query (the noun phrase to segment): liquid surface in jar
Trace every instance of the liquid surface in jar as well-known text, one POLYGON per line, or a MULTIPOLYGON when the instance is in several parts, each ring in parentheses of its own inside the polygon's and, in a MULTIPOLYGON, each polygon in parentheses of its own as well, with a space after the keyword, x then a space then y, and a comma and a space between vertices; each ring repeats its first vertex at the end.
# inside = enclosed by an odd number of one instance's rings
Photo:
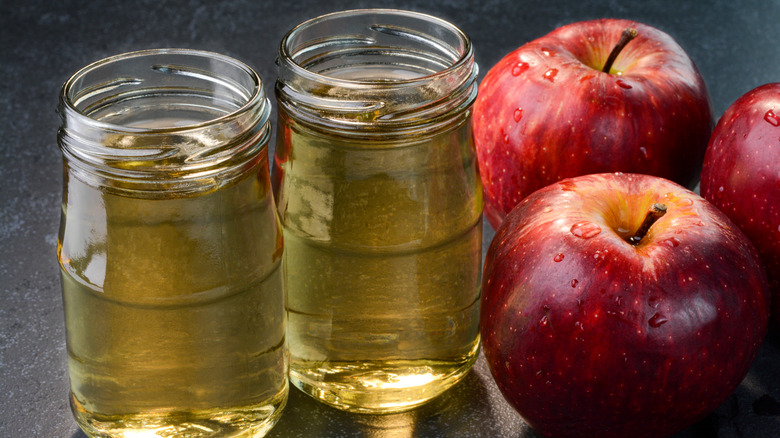
POLYGON ((396 140, 348 140, 296 123, 280 110, 279 138, 274 173, 279 211, 283 224, 285 243, 285 278, 288 295, 288 342, 291 358, 291 381, 302 390, 327 403, 343 409, 361 412, 396 412, 410 409, 440 394, 464 377, 477 357, 479 342, 479 302, 482 200, 469 123, 465 122, 447 131, 396 140))
MULTIPOLYGON (((281 273, 282 241, 276 218, 268 177, 255 170, 238 182, 201 195, 144 199, 109 192, 89 185, 71 176, 68 181, 59 246, 67 333, 72 406, 78 422, 90 436, 160 436, 213 437, 262 436, 274 423, 286 401, 285 316, 281 273)), ((258 165, 267 166, 267 158, 258 165)))

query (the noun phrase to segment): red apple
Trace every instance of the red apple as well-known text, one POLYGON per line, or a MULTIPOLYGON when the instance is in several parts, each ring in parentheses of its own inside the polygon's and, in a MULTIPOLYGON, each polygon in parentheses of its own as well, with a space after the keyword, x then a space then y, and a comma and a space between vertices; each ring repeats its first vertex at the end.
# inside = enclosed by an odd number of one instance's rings
POLYGON ((662 178, 628 174, 595 174, 568 179, 543 188, 523 200, 509 215, 497 231, 486 256, 482 288, 481 329, 485 357, 502 394, 540 435, 551 437, 665 437, 701 419, 722 403, 744 378, 765 336, 769 311, 769 290, 765 272, 755 249, 741 231, 712 204, 683 187, 662 178), (653 223, 649 210, 657 204, 663 204, 667 212, 653 223))
POLYGON ((766 267, 773 296, 773 328, 780 334, 780 82, 761 86, 747 93, 731 105, 721 118, 712 135, 704 160, 701 178, 701 194, 714 204, 739 226, 756 247, 766 267))
POLYGON ((649 26, 627 20, 606 19, 569 24, 519 48, 502 59, 489 71, 480 86, 473 114, 474 135, 485 196, 485 215, 494 229, 518 202, 535 190, 564 178, 593 173, 620 171, 656 175, 692 187, 698 178, 702 160, 713 125, 712 109, 707 88, 692 60, 668 34, 649 26), (601 72, 625 29, 635 29, 638 35, 622 49, 607 73, 601 72))

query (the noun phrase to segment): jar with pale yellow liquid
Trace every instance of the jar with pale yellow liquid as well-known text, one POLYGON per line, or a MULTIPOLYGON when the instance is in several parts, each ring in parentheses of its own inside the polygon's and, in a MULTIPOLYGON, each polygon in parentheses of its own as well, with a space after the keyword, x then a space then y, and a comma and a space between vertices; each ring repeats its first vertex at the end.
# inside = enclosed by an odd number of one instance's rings
POLYGON ((286 318, 281 266, 283 243, 271 189, 267 152, 270 106, 257 73, 239 61, 214 53, 172 49, 144 51, 115 56, 85 67, 64 84, 59 107, 62 123, 58 137, 64 160, 64 187, 58 248, 65 314, 72 410, 80 427, 91 437, 261 437, 275 424, 287 399, 286 318))
POLYGON ((356 412, 379 413, 405 411, 432 399, 463 378, 475 361, 479 347, 479 298, 483 200, 470 126, 471 108, 477 92, 477 69, 468 37, 452 24, 424 14, 392 10, 359 10, 329 14, 306 22, 291 30, 281 42, 276 93, 279 110, 273 181, 285 239, 284 273, 288 299, 288 342, 291 360, 290 381, 309 395, 335 407, 356 412))

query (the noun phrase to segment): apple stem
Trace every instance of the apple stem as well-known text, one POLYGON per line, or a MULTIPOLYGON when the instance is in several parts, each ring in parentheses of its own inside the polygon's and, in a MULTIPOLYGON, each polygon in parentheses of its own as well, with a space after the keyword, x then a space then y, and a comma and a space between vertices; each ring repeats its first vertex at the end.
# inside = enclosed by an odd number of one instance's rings
POLYGON ((622 33, 620 39, 613 49, 609 55, 607 60, 602 70, 605 73, 609 73, 616 58, 626 45, 638 35, 638 31, 633 28, 626 28, 622 33))
POLYGON ((628 242, 637 246, 647 233, 651 226, 659 219, 666 214, 667 206, 661 203, 654 203, 651 207, 642 223, 633 236, 628 239, 628 242))

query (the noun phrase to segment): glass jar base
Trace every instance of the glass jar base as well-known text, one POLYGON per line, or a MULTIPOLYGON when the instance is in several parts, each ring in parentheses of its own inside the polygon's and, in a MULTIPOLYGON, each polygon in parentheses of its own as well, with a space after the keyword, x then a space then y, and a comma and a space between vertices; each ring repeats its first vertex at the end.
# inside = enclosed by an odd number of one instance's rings
POLYGON ((267 434, 279 420, 288 397, 288 387, 286 387, 272 398, 262 404, 229 408, 182 412, 153 412, 146 414, 113 415, 105 416, 89 412, 72 394, 70 398, 71 409, 78 424, 87 436, 95 438, 134 437, 174 437, 185 436, 189 438, 260 438, 267 434))
POLYGON ((441 394, 464 378, 470 370, 478 355, 473 354, 463 361, 453 362, 425 361, 340 362, 298 362, 296 368, 291 368, 290 382, 304 392, 319 401, 336 408, 354 413, 381 414, 397 413, 407 411, 426 403, 441 394))

